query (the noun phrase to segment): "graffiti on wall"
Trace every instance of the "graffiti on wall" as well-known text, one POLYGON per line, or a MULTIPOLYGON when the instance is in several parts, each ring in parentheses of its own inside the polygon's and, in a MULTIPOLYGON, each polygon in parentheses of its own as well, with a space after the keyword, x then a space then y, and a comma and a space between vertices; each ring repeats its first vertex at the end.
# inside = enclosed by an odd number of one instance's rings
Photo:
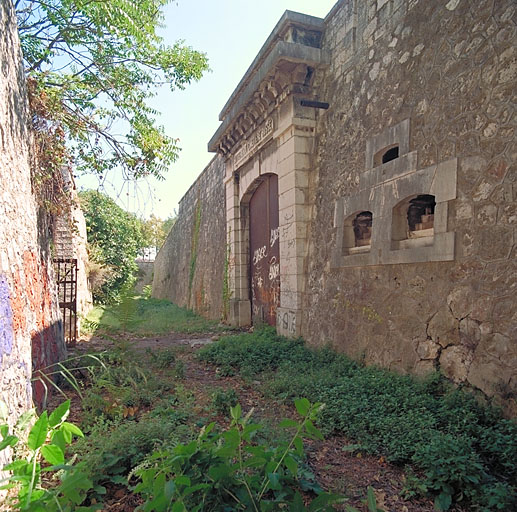
POLYGON ((2 362, 4 355, 11 355, 14 340, 13 321, 13 315, 10 298, 9 287, 6 277, 4 275, 0 275, 0 363, 2 362))
POLYGON ((285 311, 281 314, 277 316, 277 326, 280 331, 284 333, 292 336, 296 336, 296 312, 291 310, 285 311))
MULTIPOLYGON (((11 287, 6 275, 0 275, 0 363, 5 355, 10 355, 15 344, 16 337, 30 336, 32 351, 32 369, 33 375, 43 368, 55 363, 63 357, 62 330, 61 322, 56 316, 52 290, 47 267, 44 260, 32 251, 26 251, 23 255, 20 267, 13 271, 11 287)), ((45 391, 42 382, 36 382, 34 386, 34 399, 37 404, 41 403, 45 391)))

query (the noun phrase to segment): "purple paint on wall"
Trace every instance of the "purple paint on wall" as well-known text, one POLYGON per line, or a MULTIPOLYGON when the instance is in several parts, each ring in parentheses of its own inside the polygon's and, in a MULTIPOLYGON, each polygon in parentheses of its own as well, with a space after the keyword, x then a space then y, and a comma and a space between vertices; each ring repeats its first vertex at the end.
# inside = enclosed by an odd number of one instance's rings
POLYGON ((13 315, 10 298, 9 287, 7 280, 4 275, 0 275, 0 362, 2 361, 4 354, 9 355, 12 351, 14 335, 13 326, 13 315))

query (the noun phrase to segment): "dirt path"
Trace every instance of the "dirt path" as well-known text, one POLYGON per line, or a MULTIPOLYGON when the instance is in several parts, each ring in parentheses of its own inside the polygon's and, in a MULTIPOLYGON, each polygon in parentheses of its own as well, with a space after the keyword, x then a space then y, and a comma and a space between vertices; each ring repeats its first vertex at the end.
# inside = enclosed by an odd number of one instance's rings
MULTIPOLYGON (((334 436, 320 442, 311 441, 305 442, 309 465, 324 489, 342 493, 350 498, 347 503, 362 511, 369 510, 364 502, 368 486, 374 489, 379 507, 386 512, 430 512, 434 510, 432 501, 426 499, 407 501, 401 498, 401 492, 404 486, 404 474, 401 469, 388 463, 382 458, 370 456, 357 452, 342 450, 352 442, 340 436, 334 436)), ((215 367, 198 360, 193 356, 200 347, 213 342, 217 338, 210 334, 202 335, 188 335, 175 333, 166 336, 130 340, 133 349, 140 351, 148 349, 155 351, 178 346, 177 358, 182 360, 185 366, 184 385, 186 390, 194 395, 193 412, 204 418, 211 401, 211 393, 215 388, 234 389, 244 412, 254 408, 256 417, 271 419, 274 424, 286 417, 295 415, 293 407, 264 397, 260 390, 260 381, 247 382, 238 377, 220 377, 215 367)), ((104 509, 111 512, 130 511, 138 504, 134 496, 127 496, 127 489, 115 491, 110 505, 104 509)), ((95 337, 84 343, 79 343, 76 348, 76 352, 109 349, 111 342, 95 337)), ((228 418, 218 415, 215 419, 222 427, 228 424, 228 418)))

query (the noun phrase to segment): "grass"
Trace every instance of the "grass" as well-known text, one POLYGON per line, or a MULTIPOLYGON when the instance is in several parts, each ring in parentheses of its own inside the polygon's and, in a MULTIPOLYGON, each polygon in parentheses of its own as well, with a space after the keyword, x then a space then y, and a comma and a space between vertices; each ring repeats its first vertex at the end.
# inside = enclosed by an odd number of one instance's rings
POLYGON ((85 320, 85 328, 90 331, 113 333, 122 331, 142 336, 148 336, 166 334, 171 332, 190 333, 217 332, 224 329, 217 322, 206 319, 197 315, 191 310, 177 306, 169 301, 139 296, 128 296, 120 305, 106 306, 97 305, 90 311, 85 320), (127 302, 132 300, 133 304, 129 307, 127 302))
POLYGON ((423 380, 395 374, 385 370, 363 366, 329 349, 310 350, 299 340, 288 340, 277 335, 274 330, 266 329, 254 333, 225 337, 217 343, 203 348, 199 355, 202 359, 217 365, 222 374, 240 373, 262 379, 264 391, 272 397, 291 401, 295 397, 307 397, 311 402, 325 402, 320 427, 329 434, 335 432, 343 433, 360 445, 365 452, 384 455, 391 462, 412 467, 418 474, 413 488, 408 488, 408 494, 418 492, 433 495, 438 510, 447 510, 453 501, 470 503, 470 510, 508 510, 517 505, 517 423, 503 418, 497 410, 483 406, 470 394, 454 388, 437 373, 423 380))

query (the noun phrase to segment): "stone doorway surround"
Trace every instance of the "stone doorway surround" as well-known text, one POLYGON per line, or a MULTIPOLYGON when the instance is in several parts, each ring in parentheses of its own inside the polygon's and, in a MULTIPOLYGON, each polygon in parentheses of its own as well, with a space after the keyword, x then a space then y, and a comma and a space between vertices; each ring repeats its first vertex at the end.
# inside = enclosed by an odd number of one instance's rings
POLYGON ((317 111, 313 106, 302 106, 302 100, 320 101, 316 94, 321 71, 328 65, 328 54, 320 47, 325 24, 323 19, 286 11, 237 87, 220 114, 221 125, 208 144, 209 151, 220 153, 225 158, 226 172, 225 177, 229 283, 229 320, 232 325, 242 326, 251 324, 249 230, 249 201, 264 174, 278 174, 279 191, 280 293, 280 305, 277 311, 277 332, 289 336, 298 336, 301 331, 301 315, 305 283, 305 260, 307 252, 307 236, 310 213, 308 188, 311 169, 317 111))

